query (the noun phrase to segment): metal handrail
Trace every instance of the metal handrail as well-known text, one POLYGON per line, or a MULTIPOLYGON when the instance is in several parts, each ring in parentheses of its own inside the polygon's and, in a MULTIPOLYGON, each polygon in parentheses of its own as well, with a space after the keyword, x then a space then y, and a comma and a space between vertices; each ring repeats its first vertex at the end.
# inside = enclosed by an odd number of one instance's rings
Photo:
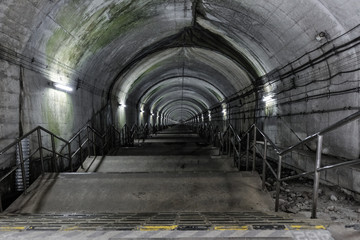
MULTIPOLYGON (((300 177, 314 174, 313 204, 311 218, 316 218, 318 192, 319 178, 319 173, 327 170, 347 166, 358 164, 360 163, 360 159, 351 160, 341 163, 334 164, 321 167, 322 145, 323 135, 324 135, 360 118, 360 111, 359 111, 341 120, 318 132, 307 137, 300 142, 286 148, 281 148, 275 145, 269 137, 254 124, 250 126, 248 130, 240 137, 237 133, 233 126, 229 124, 225 131, 220 135, 222 136, 220 148, 223 148, 228 143, 227 151, 230 156, 231 154, 231 145, 233 149, 234 160, 234 164, 237 157, 238 161, 238 167, 240 171, 241 144, 246 139, 246 170, 248 170, 249 152, 251 148, 253 153, 252 170, 253 172, 255 169, 255 162, 257 149, 256 144, 258 144, 257 139, 257 132, 263 137, 264 143, 264 147, 263 154, 259 153, 263 161, 262 184, 263 188, 265 188, 266 171, 267 166, 276 179, 276 188, 275 211, 279 210, 280 183, 288 180, 295 179, 300 177), (317 138, 317 145, 316 160, 314 170, 305 172, 292 176, 283 178, 281 177, 282 159, 284 155, 291 152, 295 149, 317 138), (277 166, 277 171, 274 170, 267 160, 268 146, 273 148, 278 157, 277 166), (253 143, 250 147, 250 135, 253 131, 253 143), (225 139, 226 135, 229 139, 225 139), (238 143, 238 151, 236 148, 238 143)), ((222 149, 218 153, 223 152, 222 149)))
POLYGON ((316 138, 320 135, 324 135, 341 127, 347 124, 360 118, 360 111, 357 112, 341 120, 322 130, 305 138, 305 139, 298 143, 284 150, 279 153, 281 155, 283 155, 291 151, 299 146, 303 145, 308 142, 316 138))
MULTIPOLYGON (((0 156, 4 154, 12 148, 18 145, 19 151, 20 163, 10 168, 0 179, 0 184, 8 177, 18 169, 21 169, 24 188, 24 193, 27 194, 27 186, 26 184, 24 162, 31 162, 32 157, 37 153, 39 153, 39 157, 41 164, 41 173, 45 173, 44 160, 44 150, 52 154, 52 160, 51 164, 53 171, 60 172, 59 166, 57 163, 60 158, 69 160, 69 164, 70 171, 74 171, 72 159, 78 154, 80 154, 80 167, 83 163, 82 150, 87 144, 88 148, 88 157, 90 154, 90 144, 92 144, 94 148, 97 146, 101 149, 103 154, 105 153, 105 148, 109 147, 111 130, 119 134, 120 133, 114 126, 110 126, 103 134, 101 134, 91 126, 87 125, 83 127, 68 141, 60 137, 48 130, 40 126, 36 127, 3 148, 0 152, 0 156), (36 149, 34 149, 30 156, 23 160, 21 141, 35 133, 37 134, 37 141, 38 145, 36 149), (96 143, 94 138, 90 138, 88 132, 86 138, 81 139, 81 134, 86 131, 89 131, 96 138, 101 139, 102 143, 100 146, 96 143), (51 139, 50 145, 51 145, 50 149, 44 145, 43 138, 44 133, 49 135, 51 139), (79 146, 72 151, 71 148, 71 144, 77 139, 79 139, 79 146), (59 139, 64 145, 57 150, 55 144, 55 139, 59 139), (63 153, 65 149, 67 149, 68 153, 63 153)), ((2 210, 2 204, 0 198, 0 213, 2 210)), ((96 155, 95 150, 94 153, 96 155)))
MULTIPOLYGON (((74 171, 72 162, 76 155, 80 154, 80 165, 83 169, 83 160, 87 157, 83 154, 83 150, 87 145, 87 156, 91 156, 91 144, 93 149, 93 155, 96 156, 96 147, 101 150, 102 155, 104 155, 106 151, 113 147, 116 141, 116 133, 119 140, 119 145, 134 145, 134 135, 145 132, 149 125, 142 125, 140 129, 135 123, 130 129, 126 123, 120 131, 113 125, 109 126, 102 134, 94 128, 87 124, 72 136, 68 141, 60 137, 48 130, 40 126, 33 129, 2 149, 0 152, 0 156, 7 152, 10 149, 16 146, 19 146, 20 163, 13 167, 0 178, 0 183, 2 182, 14 172, 21 167, 22 174, 22 178, 24 185, 24 192, 26 195, 27 189, 25 175, 24 163, 28 161, 31 162, 31 158, 38 152, 41 164, 41 173, 45 173, 44 160, 44 150, 50 152, 52 155, 52 160, 51 164, 53 171, 59 172, 60 171, 58 163, 60 158, 64 159, 68 159, 69 163, 68 164, 70 171, 74 171), (34 151, 27 159, 23 159, 21 141, 35 133, 37 134, 38 147, 34 151), (47 148, 43 143, 43 139, 42 134, 44 133, 49 134, 51 141, 51 149, 47 148), (57 150, 55 144, 55 139, 59 140, 64 144, 57 150), (72 151, 72 144, 78 141, 78 145, 72 151), (80 136, 86 133, 85 137, 80 136), (99 144, 97 140, 100 140, 101 144, 99 144)), ((1 197, 0 199, 0 213, 2 210, 1 197)), ((64 161, 59 162, 63 165, 64 161)))

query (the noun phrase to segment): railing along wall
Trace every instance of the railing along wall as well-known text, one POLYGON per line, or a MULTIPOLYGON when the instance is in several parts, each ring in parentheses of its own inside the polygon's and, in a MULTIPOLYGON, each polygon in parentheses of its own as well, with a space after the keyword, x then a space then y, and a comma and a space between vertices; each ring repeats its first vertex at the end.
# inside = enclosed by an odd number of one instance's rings
MULTIPOLYGON (((22 182, 24 186, 24 194, 27 194, 27 189, 25 171, 25 162, 31 163, 36 160, 40 160, 40 168, 39 172, 43 174, 46 172, 64 172, 68 171, 73 172, 78 167, 83 168, 83 161, 89 156, 105 155, 110 149, 123 146, 133 146, 135 139, 140 137, 145 138, 149 135, 148 125, 137 126, 136 124, 129 126, 126 124, 119 130, 113 126, 108 127, 104 133, 101 133, 89 125, 84 126, 72 137, 68 141, 60 137, 48 130, 40 126, 35 128, 1 150, 0 151, 0 157, 5 155, 18 146, 19 151, 20 163, 10 168, 0 179, 0 185, 6 179, 12 176, 17 169, 21 169, 22 177, 22 182), (27 159, 23 157, 21 141, 26 138, 36 139, 31 144, 33 149, 27 159), (56 148, 56 140, 63 146, 56 148), (49 161, 44 160, 49 158, 49 161)), ((152 132, 156 131, 164 126, 151 126, 152 132)), ((0 212, 3 212, 0 192, 0 212)))
POLYGON ((302 141, 287 148, 283 148, 276 146, 268 136, 254 124, 244 133, 240 136, 230 123, 224 132, 217 130, 209 123, 195 124, 194 129, 202 136, 211 139, 211 143, 219 147, 219 154, 227 154, 234 157, 234 163, 240 171, 241 159, 245 158, 245 167, 247 172, 250 167, 250 154, 252 154, 251 170, 255 172, 255 165, 257 154, 260 155, 262 162, 262 186, 265 190, 266 169, 268 168, 276 180, 275 212, 279 211, 280 184, 282 182, 310 175, 314 175, 312 207, 311 214, 311 218, 316 218, 317 214, 317 206, 319 182, 320 178, 320 173, 327 170, 337 168, 353 165, 360 163, 360 159, 354 159, 339 163, 325 166, 321 165, 323 136, 343 126, 360 118, 360 111, 359 111, 341 120, 322 130, 307 137, 302 141), (311 141, 316 141, 317 145, 316 154, 314 161, 314 171, 306 171, 293 176, 285 177, 280 176, 283 164, 283 159, 285 155, 304 145, 311 141), (278 159, 274 162, 278 165, 275 170, 269 162, 268 148, 274 149, 278 159), (256 146, 259 144, 263 145, 262 151, 256 146), (246 147, 242 148, 242 144, 246 144, 246 147), (217 138, 218 143, 215 142, 217 138))

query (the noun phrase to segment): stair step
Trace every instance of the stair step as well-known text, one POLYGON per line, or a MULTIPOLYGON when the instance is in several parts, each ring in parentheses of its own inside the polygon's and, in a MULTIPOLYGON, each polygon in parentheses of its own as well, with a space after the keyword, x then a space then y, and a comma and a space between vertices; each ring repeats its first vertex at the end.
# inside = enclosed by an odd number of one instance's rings
POLYGON ((61 214, 78 212, 76 213, 129 212, 177 212, 182 211, 193 212, 200 211, 204 212, 235 211, 250 209, 257 210, 271 210, 273 206, 273 201, 269 193, 261 190, 261 181, 259 175, 246 172, 214 172, 210 173, 206 172, 195 173, 191 172, 181 173, 94 173, 46 174, 38 179, 29 189, 29 193, 21 196, 5 211, 9 213, 48 213, 61 214))
POLYGON ((252 239, 298 239, 299 235, 303 240, 317 239, 332 240, 331 235, 322 225, 318 225, 316 221, 311 222, 307 221, 302 222, 297 219, 289 219, 289 224, 280 224, 273 219, 284 219, 284 217, 271 213, 262 213, 254 211, 255 212, 231 212, 227 213, 221 212, 181 212, 166 214, 156 212, 139 214, 135 213, 108 213, 80 215, 59 215, 53 216, 49 214, 4 214, 0 215, 0 239, 6 232, 6 238, 17 239, 20 234, 27 239, 39 239, 40 234, 48 239, 78 239, 80 235, 82 239, 95 238, 98 239, 131 239, 127 237, 134 239, 148 239, 154 236, 161 237, 168 239, 174 238, 179 239, 252 239), (235 216, 245 214, 255 219, 259 216, 263 217, 262 221, 244 224, 231 219, 235 216), (129 221, 125 219, 137 219, 137 221, 129 221), (42 219, 42 224, 35 220, 42 219), (22 218, 24 221, 17 221, 22 218), (220 219, 225 221, 218 221, 220 219))
MULTIPOLYGON (((136 213, 130 213, 126 214, 122 213, 94 214, 89 214, 85 219, 83 215, 66 215, 54 217, 48 214, 39 214, 35 216, 28 214, 4 214, 0 215, 0 226, 27 226, 25 227, 34 226, 60 226, 77 225, 96 226, 101 227, 106 225, 119 226, 128 226, 159 225, 186 225, 190 226, 194 225, 209 226, 235 226, 242 225, 244 222, 239 221, 230 214, 224 213, 223 212, 205 213, 200 212, 194 213, 194 218, 190 217, 189 213, 184 214, 181 212, 175 213, 170 217, 166 218, 160 217, 162 213, 148 213, 146 217, 141 216, 141 213, 138 218, 136 213)), ((286 220, 288 224, 279 224, 282 225, 291 225, 300 224, 298 225, 312 226, 306 221, 299 221, 299 219, 284 218, 284 217, 275 215, 274 213, 266 215, 268 216, 261 219, 257 218, 257 211, 252 214, 250 212, 249 219, 252 218, 252 221, 248 220, 246 224, 257 226, 261 223, 261 226, 266 226, 279 223, 279 220, 286 220)))
POLYGON ((233 165, 232 159, 228 158, 213 156, 194 156, 188 155, 160 156, 154 155, 156 156, 114 156, 96 157, 98 158, 91 157, 87 158, 83 164, 84 169, 80 168, 78 172, 175 172, 198 171, 238 171, 233 165))

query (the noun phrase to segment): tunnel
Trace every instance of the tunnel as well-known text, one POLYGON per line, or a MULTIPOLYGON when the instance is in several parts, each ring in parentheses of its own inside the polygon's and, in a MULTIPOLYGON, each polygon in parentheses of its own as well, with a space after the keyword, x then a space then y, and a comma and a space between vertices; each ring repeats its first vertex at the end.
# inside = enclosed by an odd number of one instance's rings
MULTIPOLYGON (((318 187, 336 189, 350 201, 352 218, 346 228, 343 220, 342 229, 354 231, 359 237, 360 189, 360 175, 359 82, 360 4, 356 1, 318 0, 296 1, 274 0, 16 0, 0 1, 0 193, 4 218, 9 218, 5 211, 18 198, 28 198, 27 189, 41 183, 53 184, 58 174, 71 183, 79 180, 75 175, 60 175, 65 172, 82 172, 81 176, 89 175, 88 183, 96 178, 82 170, 97 171, 108 161, 108 171, 123 171, 128 167, 134 172, 148 172, 155 169, 156 164, 162 167, 160 171, 166 171, 169 158, 178 161, 175 176, 189 166, 192 171, 199 171, 190 164, 199 164, 214 177, 221 171, 230 171, 217 163, 223 158, 246 178, 256 173, 259 186, 265 188, 265 183, 273 185, 269 191, 276 194, 270 198, 276 205, 268 211, 292 212, 293 207, 285 207, 282 198, 288 180, 310 181, 313 192, 309 200, 311 218, 317 218, 316 202, 323 194, 318 187), (123 156, 123 161, 118 167, 111 155, 123 156), (129 156, 133 156, 138 165, 132 168, 129 156), (215 163, 204 157, 207 153, 215 163)), ((190 185, 196 182, 181 182, 182 177, 169 180, 156 176, 145 181, 154 185, 169 181, 190 185)), ((206 208, 189 206, 192 212, 209 212, 206 208)), ((184 211, 174 203, 168 210, 184 211)), ((207 194, 199 190, 195 195, 200 199, 207 194)), ((284 201, 296 201, 290 192, 284 201)), ((236 209, 218 207, 222 213, 236 209)), ((330 202, 330 212, 336 212, 330 202)), ((16 235, 18 229, 10 227, 16 235)), ((331 230, 335 237, 338 230, 331 230)), ((244 184, 231 179, 232 183, 244 184)))

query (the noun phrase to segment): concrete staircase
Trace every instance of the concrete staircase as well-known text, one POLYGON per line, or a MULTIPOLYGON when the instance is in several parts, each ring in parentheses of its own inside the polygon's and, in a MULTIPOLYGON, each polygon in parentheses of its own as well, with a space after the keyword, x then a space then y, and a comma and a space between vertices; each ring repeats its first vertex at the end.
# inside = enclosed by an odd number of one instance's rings
POLYGON ((164 131, 131 148, 118 149, 112 152, 112 156, 98 157, 89 157, 84 163, 84 169, 79 169, 77 173, 46 174, 41 177, 29 188, 29 193, 18 198, 0 217, 0 237, 10 238, 14 234, 24 234, 24 239, 37 239, 39 232, 51 230, 53 235, 46 235, 50 239, 87 239, 94 235, 98 239, 168 238, 191 239, 211 238, 216 239, 295 239, 297 230, 310 231, 321 239, 332 239, 329 233, 316 222, 293 218, 287 215, 273 213, 273 201, 269 194, 261 189, 261 182, 258 173, 240 172, 233 166, 232 159, 222 156, 217 156, 218 150, 208 145, 194 133, 183 127, 178 126, 164 131), (1 230, 11 230, 6 236, 1 230), (77 233, 65 235, 71 230, 77 233))

